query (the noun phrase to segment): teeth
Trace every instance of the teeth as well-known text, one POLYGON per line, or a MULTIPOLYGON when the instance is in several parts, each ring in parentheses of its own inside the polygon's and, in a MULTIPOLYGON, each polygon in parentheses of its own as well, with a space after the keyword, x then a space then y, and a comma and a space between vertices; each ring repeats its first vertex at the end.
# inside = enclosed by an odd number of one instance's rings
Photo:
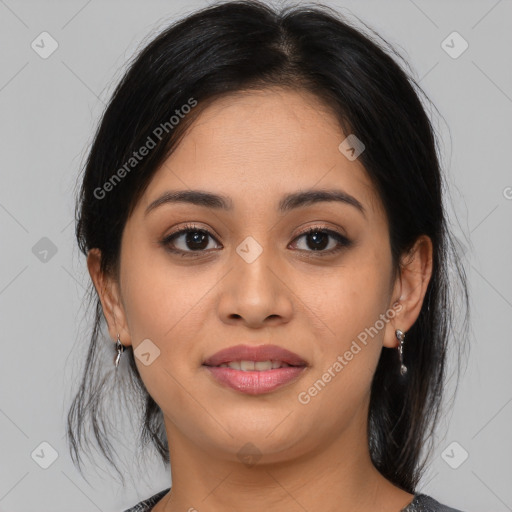
POLYGON ((243 361, 233 361, 219 365, 219 367, 231 367, 229 368, 245 371, 265 371, 278 368, 285 367, 289 367, 290 365, 286 363, 279 361, 270 361, 272 360, 254 362, 256 361, 241 360, 243 361))
MULTIPOLYGON (((260 362, 255 362, 254 365, 254 369, 257 370, 268 370, 272 369, 272 362, 270 361, 262 361, 260 362)), ((244 369, 243 366, 242 369, 244 369)))
POLYGON ((250 370, 254 370, 255 363, 252 361, 246 361, 242 360, 239 364, 241 370, 247 371, 250 370))

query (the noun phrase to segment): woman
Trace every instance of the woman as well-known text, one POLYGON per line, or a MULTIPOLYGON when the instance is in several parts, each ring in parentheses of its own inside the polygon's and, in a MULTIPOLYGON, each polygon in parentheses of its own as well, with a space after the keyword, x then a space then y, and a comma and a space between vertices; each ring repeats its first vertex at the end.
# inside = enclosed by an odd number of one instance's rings
POLYGON ((385 49, 326 7, 289 8, 279 12, 258 2, 242 1, 215 5, 193 14, 165 30, 141 51, 116 89, 102 119, 87 160, 78 205, 76 234, 96 292, 96 317, 82 383, 69 412, 68 423, 72 454, 79 464, 83 422, 92 420, 96 442, 114 467, 101 400, 126 393, 127 408, 140 396, 141 446, 151 443, 172 470, 172 485, 128 510, 134 511, 317 511, 456 511, 417 491, 440 410, 447 348, 452 342, 452 287, 447 276, 454 275, 465 286, 465 274, 456 261, 443 205, 442 180, 433 130, 419 98, 420 90, 385 49), (99 355, 102 316, 115 343, 114 368, 101 369, 99 355), (104 381, 111 375, 123 379, 107 396, 104 381))

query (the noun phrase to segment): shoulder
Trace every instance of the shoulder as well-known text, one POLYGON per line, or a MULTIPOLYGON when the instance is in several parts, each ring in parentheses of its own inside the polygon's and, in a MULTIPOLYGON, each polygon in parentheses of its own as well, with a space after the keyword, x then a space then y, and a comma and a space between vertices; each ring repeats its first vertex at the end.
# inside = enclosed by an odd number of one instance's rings
POLYGON ((163 490, 154 495, 147 499, 142 501, 130 508, 122 512, 150 512, 153 506, 166 494, 167 494, 171 487, 163 490))
POLYGON ((422 494, 416 494, 412 502, 405 508, 400 512, 464 512, 457 509, 455 509, 448 506, 440 503, 436 500, 428 495, 422 494))
MULTIPOLYGON (((430 496, 423 494, 416 494, 412 502, 400 512, 463 512, 463 511, 449 507, 440 503, 430 496)), ((146 499, 123 512, 150 512, 152 508, 170 489, 169 487, 146 499)))

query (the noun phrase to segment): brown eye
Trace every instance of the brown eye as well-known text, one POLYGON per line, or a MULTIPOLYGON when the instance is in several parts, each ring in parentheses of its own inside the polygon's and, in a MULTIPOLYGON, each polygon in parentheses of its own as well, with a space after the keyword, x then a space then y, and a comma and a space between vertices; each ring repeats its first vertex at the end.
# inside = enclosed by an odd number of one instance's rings
MULTIPOLYGON (((217 241, 208 230, 191 225, 187 225, 186 227, 173 233, 162 240, 161 243, 168 251, 185 256, 197 256, 201 253, 205 253, 217 248, 215 244, 211 245, 211 241, 217 241)), ((296 248, 300 251, 313 253, 317 256, 331 255, 338 252, 343 249, 351 246, 354 243, 340 233, 329 229, 317 227, 311 227, 295 239, 292 248, 296 248), (305 239, 303 243, 298 243, 297 240, 305 239)))
MULTIPOLYGON (((331 254, 335 253, 346 247, 352 246, 352 242, 343 235, 335 231, 328 229, 316 227, 311 227, 294 240, 299 240, 304 238, 304 242, 301 247, 298 247, 299 250, 309 252, 318 252, 318 255, 331 254)), ((299 245, 297 242, 295 245, 299 245)))
POLYGON ((170 251, 175 253, 179 253, 183 255, 188 255, 185 253, 204 252, 216 247, 210 247, 210 241, 215 240, 212 234, 206 230, 190 225, 166 237, 161 243, 170 251))

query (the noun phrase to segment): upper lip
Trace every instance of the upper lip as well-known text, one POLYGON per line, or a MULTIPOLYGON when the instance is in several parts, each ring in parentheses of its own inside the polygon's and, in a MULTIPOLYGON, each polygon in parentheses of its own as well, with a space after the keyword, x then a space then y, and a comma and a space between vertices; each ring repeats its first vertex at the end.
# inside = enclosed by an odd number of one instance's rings
POLYGON ((295 353, 276 345, 265 344, 260 346, 239 345, 230 347, 217 352, 204 361, 202 365, 211 366, 218 366, 224 363, 228 363, 234 361, 240 361, 244 360, 257 362, 270 360, 279 361, 295 366, 307 366, 307 362, 295 353))

